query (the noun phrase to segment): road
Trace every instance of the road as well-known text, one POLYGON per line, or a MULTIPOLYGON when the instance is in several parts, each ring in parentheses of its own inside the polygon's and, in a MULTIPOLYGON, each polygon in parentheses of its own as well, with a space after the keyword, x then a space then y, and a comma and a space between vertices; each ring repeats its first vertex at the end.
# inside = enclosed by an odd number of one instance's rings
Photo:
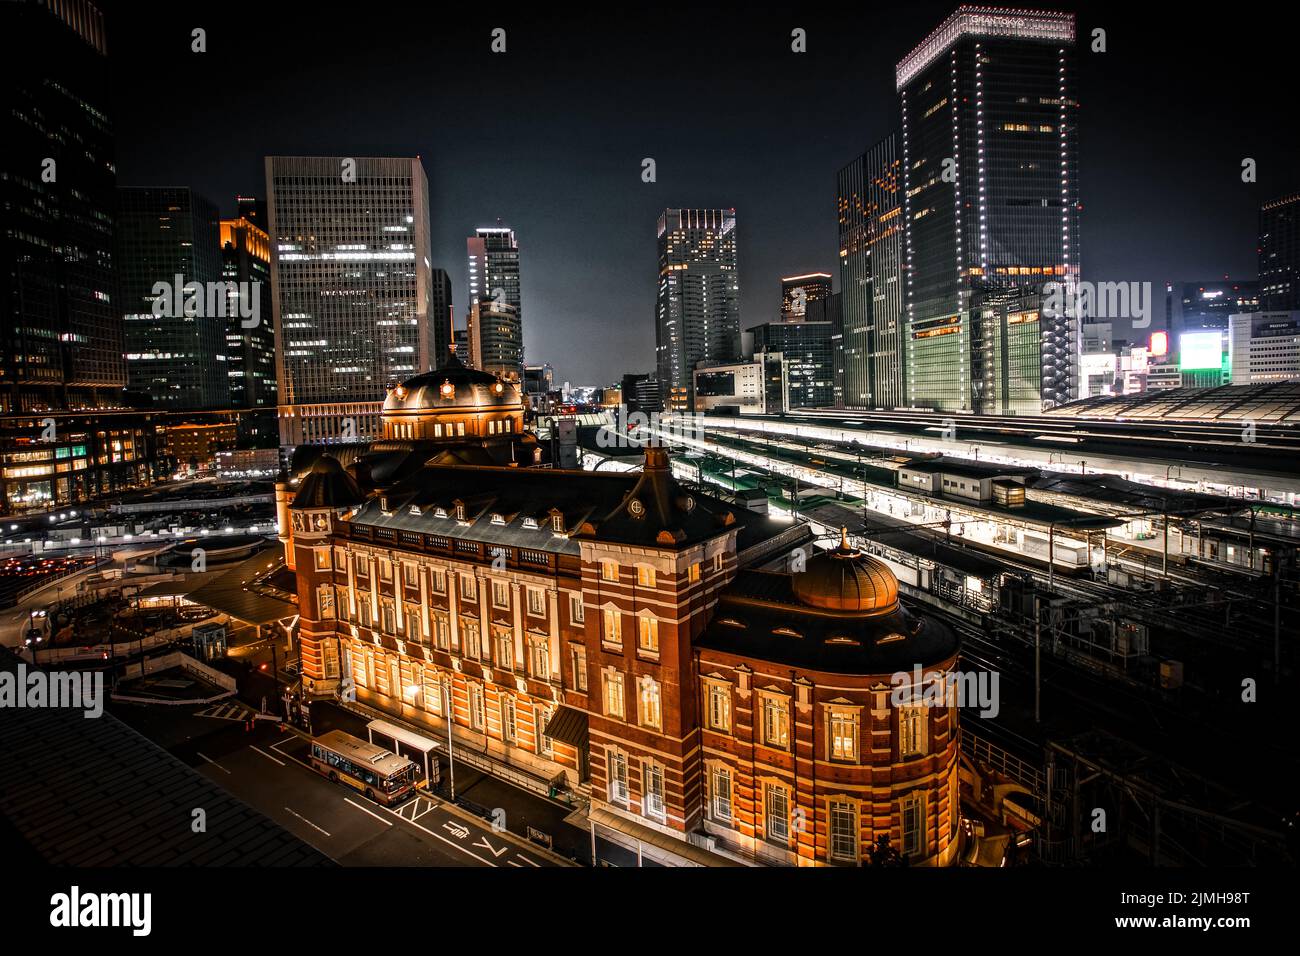
MULTIPOLYGON (((170 724, 193 721, 223 722, 225 727, 175 740, 170 750, 208 778, 343 866, 454 866, 539 867, 556 865, 546 855, 534 852, 517 839, 447 808, 443 801, 421 794, 391 808, 373 802, 345 785, 331 783, 306 764, 307 740, 271 722, 258 722, 254 730, 246 730, 244 720, 230 711, 213 708, 211 715, 168 715, 170 724)), ((135 709, 118 714, 152 737, 149 725, 162 716, 135 709)))

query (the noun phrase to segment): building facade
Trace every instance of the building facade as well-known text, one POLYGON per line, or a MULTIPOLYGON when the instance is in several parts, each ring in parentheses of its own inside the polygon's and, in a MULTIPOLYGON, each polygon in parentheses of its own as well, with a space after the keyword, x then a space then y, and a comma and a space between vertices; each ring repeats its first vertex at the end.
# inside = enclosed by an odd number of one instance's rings
POLYGON ((495 227, 480 228, 467 240, 469 293, 468 325, 474 366, 518 381, 522 373, 523 358, 522 307, 519 248, 515 232, 499 224, 495 227))
POLYGON ((167 410, 221 409, 229 406, 230 396, 226 343, 228 311, 235 306, 222 282, 223 268, 218 210, 210 201, 186 187, 119 188, 116 230, 116 254, 119 294, 118 305, 124 324, 129 389, 149 396, 155 408, 167 410))
POLYGON ((265 160, 272 252, 272 283, 282 444, 375 437, 379 424, 378 411, 387 387, 431 367, 434 360, 429 316, 431 277, 427 180, 419 158, 269 157, 265 160), (329 431, 323 435, 302 427, 303 418, 329 431), (354 410, 358 405, 372 410, 358 417, 354 410))
POLYGON ((656 345, 657 373, 664 408, 672 411, 693 409, 692 374, 697 364, 734 361, 739 355, 740 322, 735 209, 667 209, 659 218, 657 229, 659 271, 656 310, 656 345))
POLYGON ((454 306, 451 280, 445 269, 435 268, 431 274, 431 294, 429 312, 429 320, 431 327, 431 364, 437 366, 445 362, 454 345, 454 306))
POLYGON ((1258 273, 1261 310, 1268 311, 1300 311, 1300 192, 1265 203, 1261 207, 1259 218, 1259 260, 1258 273))
POLYGON ((1176 322, 1171 330, 1176 338, 1184 332, 1194 332, 1210 330, 1227 330, 1230 315, 1258 311, 1260 304, 1260 284, 1254 281, 1234 281, 1225 279, 1221 281, 1179 283, 1177 289, 1180 307, 1176 322))
POLYGON ((270 269, 271 254, 269 237, 265 231, 250 220, 242 218, 220 220, 220 233, 224 281, 236 283, 235 296, 257 296, 257 313, 246 315, 252 309, 235 307, 227 310, 225 351, 229 383, 230 407, 275 409, 278 401, 274 325, 270 269))
POLYGON ((837 173, 837 212, 840 249, 840 305, 842 330, 838 348, 841 356, 840 405, 847 408, 899 407, 907 402, 906 334, 904 312, 903 235, 900 157, 897 134, 891 134, 837 173))
POLYGON ((312 696, 341 692, 368 709, 444 740, 450 726, 458 746, 588 799, 592 820, 639 837, 675 837, 682 857, 781 863, 854 865, 867 861, 883 838, 918 865, 951 863, 957 852, 956 711, 945 704, 923 713, 910 677, 896 702, 879 681, 917 665, 944 675, 956 660, 957 640, 943 624, 902 609, 889 568, 846 547, 807 560, 807 574, 749 570, 809 543, 806 525, 784 525, 677 485, 663 449, 649 449, 641 473, 597 473, 508 466, 528 440, 514 430, 524 411, 517 387, 461 366, 431 372, 394 389, 385 403, 384 438, 346 469, 326 448, 277 491, 282 541, 297 579, 304 688, 312 696), (469 466, 470 451, 503 463, 469 466))
POLYGON ((1251 385, 1272 382, 1300 381, 1300 311, 1278 312, 1271 311, 1230 315, 1227 342, 1230 385, 1251 385))
POLYGON ((831 321, 809 321, 802 317, 799 321, 768 322, 750 329, 754 351, 779 353, 783 355, 788 365, 789 393, 787 408, 828 407, 834 403, 834 363, 831 321))
POLYGON ((693 374, 694 410, 700 413, 745 414, 780 414, 790 408, 790 362, 780 353, 759 351, 750 359, 737 362, 699 365, 693 374))
POLYGON ((781 321, 797 321, 804 318, 809 303, 829 297, 832 293, 832 276, 827 273, 813 273, 803 275, 781 278, 781 321))
POLYGON ((0 138, 6 143, 0 167, 0 202, 7 219, 0 236, 0 411, 11 413, 123 406, 122 391, 126 383, 121 315, 117 311, 113 247, 113 222, 116 199, 112 131, 108 112, 107 51, 102 15, 92 3, 84 1, 59 4, 7 3, 0 10, 0 51, 8 107, 0 118, 0 138))
MULTIPOLYGON (((1076 71, 1074 61, 1075 17, 1067 13, 962 6, 898 65, 895 78, 902 109, 901 137, 909 406, 978 411, 995 408, 999 400, 985 394, 990 372, 980 350, 986 340, 978 329, 982 297, 1042 291, 1045 284, 1075 282, 1080 274, 1076 71)), ((1040 326, 1045 363, 1040 399, 1043 408, 1071 400, 1075 384, 1071 366, 1077 353, 1078 317, 1066 308, 1049 315, 1040 326), (1056 372, 1060 355, 1067 356, 1066 373, 1056 372)))

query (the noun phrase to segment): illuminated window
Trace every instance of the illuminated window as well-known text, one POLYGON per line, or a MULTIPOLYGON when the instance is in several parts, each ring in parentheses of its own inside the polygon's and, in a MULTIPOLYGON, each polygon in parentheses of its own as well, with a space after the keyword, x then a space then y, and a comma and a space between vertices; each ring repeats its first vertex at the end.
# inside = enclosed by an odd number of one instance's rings
POLYGON ((899 754, 903 757, 921 756, 927 751, 927 715, 924 705, 912 705, 899 708, 898 712, 899 730, 899 754))
POLYGON ((730 826, 733 818, 732 807, 732 775, 730 769, 723 767, 715 767, 710 776, 710 796, 709 805, 711 818, 717 822, 730 826))
POLYGON ((770 694, 762 694, 763 728, 762 740, 765 745, 784 749, 789 749, 789 703, 787 699, 770 694))
POLYGON ((572 645, 571 652, 573 675, 573 686, 578 692, 586 693, 588 688, 586 649, 584 645, 572 645))
POLYGON ((707 719, 709 729, 729 733, 731 728, 730 723, 731 716, 730 709, 731 697, 729 684, 714 681, 706 681, 707 719))
POLYGON ((585 622, 585 611, 582 594, 580 593, 573 593, 569 595, 569 603, 571 623, 579 626, 585 622))
POLYGON ((604 693, 605 715, 621 720, 625 718, 624 680, 623 674, 615 670, 606 670, 604 674, 604 693))
POLYGON ((599 563, 601 571, 600 576, 602 581, 617 582, 619 579, 619 566, 617 562, 604 560, 599 563))
POLYGON ((647 676, 640 680, 641 685, 639 697, 639 722, 641 726, 660 730, 662 719, 662 710, 660 686, 654 679, 647 676))
POLYGON ((611 748, 607 750, 607 766, 609 789, 609 798, 612 803, 626 804, 628 800, 628 772, 626 754, 611 748))
POLYGON ((859 718, 857 710, 830 708, 827 713, 829 755, 831 760, 856 763, 859 758, 859 718))
POLYGON ((621 633, 621 614, 617 608, 610 607, 602 610, 602 622, 603 626, 602 639, 606 644, 614 646, 621 646, 622 642, 621 633))
POLYGON ((784 846, 789 844, 789 795, 786 788, 770 783, 765 785, 764 800, 764 828, 768 840, 784 846))
POLYGON ((644 587, 656 587, 656 573, 653 567, 638 564, 637 569, 637 584, 644 587))
POLYGON ((638 617, 638 650, 648 655, 659 655, 659 645, 658 620, 651 615, 642 613, 638 617))
POLYGON ((688 582, 693 583, 700 581, 701 577, 701 565, 697 562, 688 566, 688 582))
POLYGON ((644 762, 642 771, 643 789, 643 811, 646 816, 662 822, 666 819, 666 814, 664 776, 664 770, 662 766, 649 762, 644 762))

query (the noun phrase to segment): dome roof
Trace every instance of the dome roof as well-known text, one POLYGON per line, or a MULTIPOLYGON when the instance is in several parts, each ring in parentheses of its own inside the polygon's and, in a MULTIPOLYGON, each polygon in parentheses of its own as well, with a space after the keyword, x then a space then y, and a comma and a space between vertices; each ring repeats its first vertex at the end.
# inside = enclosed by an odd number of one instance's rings
POLYGON ((487 372, 465 366, 453 353, 447 362, 440 368, 422 373, 390 389, 383 405, 383 413, 418 412, 460 408, 482 408, 519 406, 523 402, 519 384, 504 381, 487 372))
POLYGON ((801 603, 817 608, 851 615, 870 616, 898 611, 898 581, 886 563, 849 546, 845 530, 839 548, 815 556, 807 562, 806 571, 793 574, 792 587, 795 595, 801 603))
POLYGON ((313 465, 301 483, 289 508, 296 510, 315 508, 344 508, 364 502, 365 496, 354 479, 342 466, 336 458, 323 454, 313 465))

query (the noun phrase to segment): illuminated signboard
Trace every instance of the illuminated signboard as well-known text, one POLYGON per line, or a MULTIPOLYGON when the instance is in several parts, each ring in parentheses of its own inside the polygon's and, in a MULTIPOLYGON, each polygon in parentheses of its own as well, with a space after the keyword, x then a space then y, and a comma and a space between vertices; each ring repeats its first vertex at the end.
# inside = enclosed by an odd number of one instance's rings
POLYGON ((1156 331, 1151 335, 1150 342, 1150 354, 1157 357, 1168 355, 1168 333, 1164 331, 1156 331))
POLYGON ((1222 368, 1223 358, 1222 337, 1220 331, 1206 332, 1184 333, 1180 336, 1179 366, 1181 371, 1217 370, 1222 368))

